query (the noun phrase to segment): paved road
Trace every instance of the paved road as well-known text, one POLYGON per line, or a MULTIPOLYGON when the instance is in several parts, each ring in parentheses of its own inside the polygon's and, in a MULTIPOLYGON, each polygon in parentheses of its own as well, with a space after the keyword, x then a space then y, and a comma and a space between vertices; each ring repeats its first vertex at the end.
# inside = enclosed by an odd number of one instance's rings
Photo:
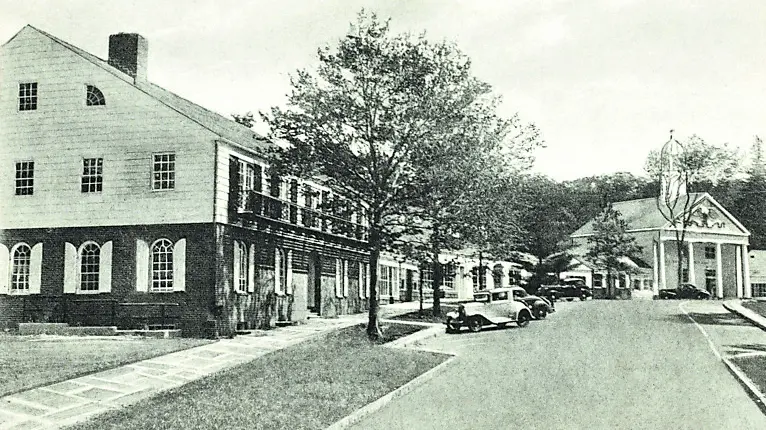
POLYGON ((441 335, 426 342, 425 347, 457 353, 460 357, 446 372, 390 404, 357 425, 358 429, 630 429, 766 429, 766 418, 712 350, 709 342, 724 355, 736 354, 746 345, 766 344, 765 333, 727 314, 718 301, 684 304, 687 312, 702 324, 696 326, 679 307, 680 301, 634 301, 561 302, 558 312, 545 321, 534 322, 524 329, 513 328, 455 335, 441 335))

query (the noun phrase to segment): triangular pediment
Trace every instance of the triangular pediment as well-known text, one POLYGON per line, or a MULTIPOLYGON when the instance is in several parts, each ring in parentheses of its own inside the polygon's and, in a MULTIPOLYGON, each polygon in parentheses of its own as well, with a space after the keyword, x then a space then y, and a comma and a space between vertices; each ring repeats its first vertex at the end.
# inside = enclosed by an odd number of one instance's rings
MULTIPOLYGON (((686 231, 711 234, 718 234, 746 236, 750 235, 749 231, 732 215, 718 202, 714 198, 705 192, 691 207, 687 213, 691 212, 691 216, 684 216, 681 213, 677 218, 677 225, 680 227, 682 221, 686 218, 686 231)), ((662 228, 666 230, 675 230, 674 226, 669 222, 662 228)))

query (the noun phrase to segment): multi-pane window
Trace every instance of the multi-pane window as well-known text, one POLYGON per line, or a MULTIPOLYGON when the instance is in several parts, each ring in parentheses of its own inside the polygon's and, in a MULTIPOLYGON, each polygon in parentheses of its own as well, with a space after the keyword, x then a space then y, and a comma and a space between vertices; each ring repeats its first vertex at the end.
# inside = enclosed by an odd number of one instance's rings
POLYGON ((161 153, 159 154, 153 154, 152 185, 152 189, 159 190, 174 189, 175 185, 175 153, 161 153))
POLYGON ((253 164, 240 160, 238 165, 239 187, 239 194, 240 198, 239 203, 239 209, 242 210, 246 209, 247 199, 251 191, 253 191, 255 182, 255 168, 253 164))
POLYGON ((86 244, 82 248, 80 255, 80 291, 99 291, 100 249, 97 244, 91 242, 86 244))
POLYGON ((168 292, 173 291, 173 243, 167 239, 160 239, 154 243, 151 249, 151 278, 152 282, 151 287, 151 292, 168 292))
POLYGON ((83 169, 81 185, 81 190, 83 193, 98 192, 102 192, 103 180, 103 158, 85 158, 83 161, 83 169))
POLYGON ((32 83, 19 83, 19 111, 36 110, 37 108, 37 83, 36 82, 32 83))
POLYGON ((34 161, 22 161, 15 163, 15 195, 32 195, 34 187, 34 161))
POLYGON ((379 295, 390 295, 392 278, 390 271, 390 266, 379 266, 380 271, 379 278, 379 295))
POLYGON ((422 284, 421 284, 424 289, 433 289, 433 272, 432 267, 426 266, 421 270, 422 278, 422 284))
POLYGON ((105 98, 102 92, 96 87, 92 85, 87 85, 86 100, 86 106, 101 106, 105 105, 105 98))
POLYGON ((708 259, 715 259, 716 255, 715 246, 705 246, 705 258, 708 259))
POLYGON ((705 279, 706 289, 711 292, 715 290, 717 283, 716 270, 714 269, 706 269, 705 272, 705 279))
POLYGON ((752 285, 751 283, 752 291, 752 296, 755 297, 766 297, 766 283, 753 283, 752 285))
POLYGON ((600 274, 594 274, 592 280, 594 289, 595 288, 602 288, 603 284, 604 276, 600 274))
POLYGON ((25 244, 19 244, 12 253, 11 283, 10 290, 12 293, 17 292, 25 292, 29 291, 30 270, 31 258, 31 248, 25 244))

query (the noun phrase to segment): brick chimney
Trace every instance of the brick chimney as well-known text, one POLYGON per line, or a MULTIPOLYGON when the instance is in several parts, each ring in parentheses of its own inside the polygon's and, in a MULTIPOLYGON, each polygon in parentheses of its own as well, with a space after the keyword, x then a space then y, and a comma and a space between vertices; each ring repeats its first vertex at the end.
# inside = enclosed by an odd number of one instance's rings
POLYGON ((147 75, 148 41, 138 33, 119 33, 109 36, 109 46, 108 63, 125 73, 133 77, 135 81, 146 81, 147 75))

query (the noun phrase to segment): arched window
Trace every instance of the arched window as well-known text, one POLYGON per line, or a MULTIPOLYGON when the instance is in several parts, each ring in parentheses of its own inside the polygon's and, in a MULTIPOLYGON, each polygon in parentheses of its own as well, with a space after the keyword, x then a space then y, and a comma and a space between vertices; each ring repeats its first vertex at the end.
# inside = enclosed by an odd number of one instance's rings
POLYGON ((92 85, 87 85, 86 104, 88 106, 101 106, 105 105, 105 98, 102 92, 96 87, 92 85))
POLYGON ((159 239, 151 246, 151 278, 152 282, 151 289, 152 292, 173 292, 173 243, 167 239, 159 239))
POLYGON ((239 278, 235 280, 236 289, 240 292, 247 292, 248 284, 248 271, 249 267, 248 260, 248 252, 247 247, 244 242, 236 241, 235 245, 237 248, 236 258, 235 262, 238 266, 235 272, 239 278))
POLYGON ((25 292, 29 290, 31 255, 31 249, 27 244, 21 243, 15 247, 12 253, 12 257, 11 261, 12 265, 11 272, 11 292, 25 292))
POLYGON ((83 245, 80 250, 80 291, 99 291, 100 258, 100 247, 95 242, 88 242, 83 245))

